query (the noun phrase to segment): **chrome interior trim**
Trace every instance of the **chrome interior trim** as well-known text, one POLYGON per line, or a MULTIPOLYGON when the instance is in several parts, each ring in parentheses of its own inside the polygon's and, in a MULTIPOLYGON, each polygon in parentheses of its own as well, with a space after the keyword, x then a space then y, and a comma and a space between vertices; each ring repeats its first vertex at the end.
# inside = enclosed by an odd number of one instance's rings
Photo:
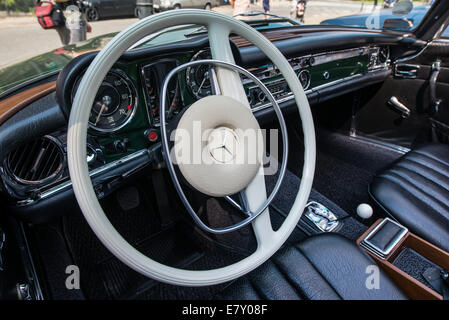
MULTIPOLYGON (((138 101, 138 92, 134 83, 126 73, 121 70, 117 69, 111 69, 106 75, 114 74, 122 78, 125 82, 128 87, 134 95, 133 104, 131 114, 127 116, 126 120, 121 124, 115 127, 108 129, 99 128, 97 127, 89 121, 89 128, 96 131, 104 133, 110 133, 115 132, 125 127, 131 122, 135 115, 139 106, 138 101)), ((91 111, 92 113, 92 106, 91 111)))
POLYGON ((350 135, 350 138, 362 142, 380 147, 385 148, 390 150, 401 154, 405 154, 411 151, 409 148, 397 145, 377 139, 376 139, 355 133, 354 133, 350 135))
MULTIPOLYGON (((90 172, 90 177, 93 178, 107 171, 117 167, 123 164, 133 160, 148 153, 148 149, 143 149, 117 160, 95 169, 90 172)), ((49 189, 39 194, 36 199, 31 199, 21 200, 15 204, 19 206, 24 206, 29 205, 37 201, 46 199, 58 193, 67 190, 73 185, 70 179, 49 189)))
POLYGON ((164 81, 161 97, 162 101, 160 106, 161 126, 161 130, 163 153, 167 167, 172 178, 176 190, 187 210, 197 225, 205 231, 216 234, 221 234, 237 230, 249 224, 263 212, 273 200, 279 190, 286 171, 288 152, 288 140, 287 129, 282 112, 276 100, 268 88, 264 85, 262 81, 245 69, 237 65, 227 62, 210 59, 191 61, 175 68, 167 75, 164 81), (277 181, 270 195, 262 206, 255 212, 248 213, 248 217, 233 225, 225 227, 217 228, 210 227, 201 220, 190 204, 183 190, 170 157, 170 150, 169 150, 165 116, 165 112, 167 101, 167 96, 168 84, 171 78, 178 73, 191 66, 201 64, 209 64, 226 68, 233 71, 236 71, 254 81, 271 102, 279 122, 281 131, 283 144, 282 155, 282 161, 277 181))
POLYGON ((412 55, 401 58, 394 60, 394 64, 400 63, 414 59, 421 55, 427 48, 429 44, 429 41, 423 48, 416 53, 412 55))
MULTIPOLYGON (((306 94, 309 94, 316 90, 324 89, 341 83, 347 81, 363 76, 363 74, 357 74, 352 76, 351 76, 333 81, 330 82, 316 87, 311 88, 305 91, 306 94)), ((281 98, 276 100, 278 104, 294 99, 294 95, 290 93, 285 96, 281 98)), ((252 110, 253 112, 257 112, 267 108, 271 107, 271 103, 268 102, 268 103, 258 106, 253 107, 252 110)), ((268 85, 270 84, 269 82, 268 85)))
POLYGON ((366 249, 378 256, 382 259, 385 259, 392 251, 408 232, 407 228, 389 218, 385 218, 382 222, 377 225, 366 237, 362 240, 361 245, 366 249), (370 241, 370 238, 376 234, 378 230, 379 230, 387 223, 392 223, 401 228, 402 229, 394 238, 388 245, 385 250, 380 248, 370 241))
POLYGON ((26 264, 25 268, 30 270, 26 271, 29 282, 33 289, 34 297, 37 300, 44 300, 43 292, 42 291, 39 280, 31 253, 28 241, 22 221, 19 224, 19 231, 23 241, 23 250, 21 250, 24 259, 28 260, 28 264, 26 264))
POLYGON ((46 139, 55 144, 58 149, 61 156, 61 162, 55 172, 48 176, 40 180, 26 180, 19 177, 11 170, 10 162, 10 158, 11 154, 17 150, 17 148, 10 152, 6 158, 4 164, 5 171, 12 177, 12 179, 21 184, 26 185, 36 185, 34 186, 42 185, 56 179, 60 177, 65 166, 67 162, 66 156, 62 143, 56 138, 50 135, 46 135, 33 141, 29 142, 32 143, 38 140, 42 140, 46 139))
POLYGON ((315 61, 313 62, 312 66, 314 66, 338 60, 346 59, 370 53, 370 47, 362 47, 360 48, 352 49, 337 51, 328 52, 320 54, 312 55, 315 61))

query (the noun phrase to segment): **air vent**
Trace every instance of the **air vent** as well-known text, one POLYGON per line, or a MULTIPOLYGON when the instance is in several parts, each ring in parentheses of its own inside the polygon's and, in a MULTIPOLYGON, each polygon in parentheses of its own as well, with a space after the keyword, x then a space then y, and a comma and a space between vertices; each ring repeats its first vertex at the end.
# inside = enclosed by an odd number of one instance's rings
POLYGON ((9 154, 7 158, 7 167, 14 178, 14 179, 23 184, 41 184, 57 176, 61 171, 63 167, 63 162, 64 158, 62 150, 58 143, 50 137, 44 137, 23 145, 9 154))

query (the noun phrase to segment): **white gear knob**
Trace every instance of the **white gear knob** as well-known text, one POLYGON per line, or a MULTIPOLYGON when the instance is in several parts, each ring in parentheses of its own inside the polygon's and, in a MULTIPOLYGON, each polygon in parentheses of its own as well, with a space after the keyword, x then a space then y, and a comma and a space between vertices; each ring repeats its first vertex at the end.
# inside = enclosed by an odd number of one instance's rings
POLYGON ((365 203, 360 203, 362 204, 359 204, 356 210, 357 211, 357 215, 363 219, 370 219, 373 214, 373 209, 370 205, 365 203))

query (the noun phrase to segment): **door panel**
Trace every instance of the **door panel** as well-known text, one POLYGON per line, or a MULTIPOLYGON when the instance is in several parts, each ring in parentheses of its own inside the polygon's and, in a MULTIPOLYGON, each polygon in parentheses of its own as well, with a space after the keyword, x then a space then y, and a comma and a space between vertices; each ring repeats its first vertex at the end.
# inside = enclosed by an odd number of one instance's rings
POLYGON ((438 140, 442 142, 447 142, 449 134, 449 41, 443 40, 433 41, 417 58, 398 63, 394 66, 391 76, 382 85, 364 90, 361 96, 361 103, 356 115, 357 130, 361 133, 367 135, 410 148, 422 142, 438 140), (393 96, 404 105, 411 110, 411 116, 405 120, 387 101, 393 96), (439 71, 435 73, 437 69, 435 61, 440 61, 439 71), (433 85, 436 98, 432 98, 431 91, 433 85), (433 100, 439 100, 438 108, 433 100), (436 79, 432 85, 432 78, 436 79))

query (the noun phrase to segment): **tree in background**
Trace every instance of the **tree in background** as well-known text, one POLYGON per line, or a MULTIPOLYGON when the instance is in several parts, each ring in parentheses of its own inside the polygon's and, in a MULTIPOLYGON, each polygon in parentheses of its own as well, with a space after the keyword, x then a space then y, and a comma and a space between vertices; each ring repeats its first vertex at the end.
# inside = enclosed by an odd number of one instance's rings
POLYGON ((29 12, 31 8, 33 8, 35 4, 35 0, 0 0, 0 11, 5 11, 9 12, 12 11, 16 11, 29 12))

